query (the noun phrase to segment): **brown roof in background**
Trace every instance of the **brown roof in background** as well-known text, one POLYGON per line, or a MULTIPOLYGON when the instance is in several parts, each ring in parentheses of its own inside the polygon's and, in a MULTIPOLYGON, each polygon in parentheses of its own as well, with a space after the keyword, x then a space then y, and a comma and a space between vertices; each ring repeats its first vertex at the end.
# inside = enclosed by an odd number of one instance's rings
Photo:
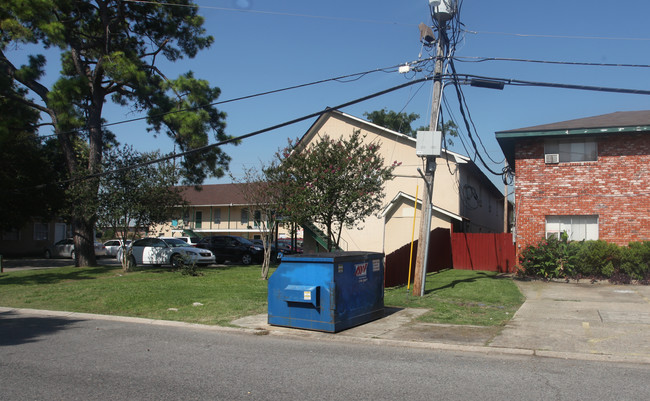
POLYGON ((639 111, 630 111, 618 112, 590 117, 571 120, 522 128, 504 131, 498 131, 504 133, 513 132, 546 131, 583 129, 590 129, 639 126, 650 126, 650 110, 643 110, 639 111))
POLYGON ((194 186, 180 186, 181 190, 181 194, 186 201, 191 205, 195 206, 200 205, 242 205, 251 204, 246 199, 239 187, 243 184, 223 184, 203 185, 199 187, 203 190, 198 191, 194 186))

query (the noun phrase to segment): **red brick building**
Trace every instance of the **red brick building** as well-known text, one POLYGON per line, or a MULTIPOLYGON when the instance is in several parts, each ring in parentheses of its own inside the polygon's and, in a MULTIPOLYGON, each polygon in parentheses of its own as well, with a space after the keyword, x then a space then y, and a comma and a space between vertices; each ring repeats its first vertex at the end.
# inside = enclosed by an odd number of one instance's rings
POLYGON ((620 112, 518 129, 497 132, 496 137, 510 166, 514 166, 515 178, 515 205, 516 243, 519 251, 549 236, 558 236, 565 231, 571 240, 603 240, 625 246, 632 241, 650 241, 650 111, 640 111, 620 112))

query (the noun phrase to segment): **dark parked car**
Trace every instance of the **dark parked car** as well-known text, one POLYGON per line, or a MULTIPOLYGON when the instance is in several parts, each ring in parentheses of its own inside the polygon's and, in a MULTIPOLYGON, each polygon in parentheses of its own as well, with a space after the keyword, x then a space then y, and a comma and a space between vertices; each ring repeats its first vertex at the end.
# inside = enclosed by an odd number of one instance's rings
POLYGON ((255 244, 249 240, 242 237, 225 235, 223 236, 210 236, 202 238, 196 247, 208 249, 215 255, 216 263, 221 263, 228 261, 236 263, 240 262, 245 265, 255 262, 260 263, 263 257, 263 247, 255 244))
MULTIPOLYGON (((276 242, 274 241, 270 242, 271 252, 271 260, 274 262, 279 262, 284 255, 289 255, 297 253, 302 253, 302 249, 300 247, 299 251, 294 251, 290 244, 283 240, 278 240, 276 248, 276 242)), ((263 248, 263 243, 261 239, 253 239, 252 242, 262 248, 263 248)))

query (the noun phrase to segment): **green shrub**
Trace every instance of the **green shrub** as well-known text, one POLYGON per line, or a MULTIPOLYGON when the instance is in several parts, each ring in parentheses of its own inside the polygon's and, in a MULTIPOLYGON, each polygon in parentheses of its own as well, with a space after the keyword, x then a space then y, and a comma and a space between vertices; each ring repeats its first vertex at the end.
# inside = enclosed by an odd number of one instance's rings
POLYGON ((569 244, 567 235, 564 232, 559 240, 554 237, 541 241, 535 246, 529 246, 523 252, 520 258, 520 264, 523 270, 523 274, 527 276, 541 277, 545 279, 575 277, 575 254, 569 244))
POLYGON ((584 277, 611 277, 615 270, 619 268, 621 261, 622 249, 615 244, 608 243, 601 240, 594 241, 584 241, 570 243, 575 250, 575 266, 577 274, 584 277))
POLYGON ((648 280, 650 273, 650 241, 643 242, 631 242, 628 246, 622 253, 622 257, 620 269, 621 273, 625 274, 636 280, 648 280))
POLYGON ((545 279, 556 278, 580 278, 607 279, 615 283, 627 284, 635 280, 643 284, 650 284, 650 241, 630 243, 627 247, 621 247, 601 240, 591 241, 569 242, 564 233, 559 240, 554 238, 540 241, 537 245, 527 247, 520 256, 520 274, 525 276, 540 277, 545 279))

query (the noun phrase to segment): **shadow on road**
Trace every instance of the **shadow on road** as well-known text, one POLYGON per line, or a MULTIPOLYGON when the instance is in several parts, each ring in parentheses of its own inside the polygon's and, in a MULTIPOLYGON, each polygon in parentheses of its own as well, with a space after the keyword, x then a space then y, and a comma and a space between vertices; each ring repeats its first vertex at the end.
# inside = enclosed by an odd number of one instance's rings
POLYGON ((68 326, 80 322, 80 320, 56 318, 54 317, 35 317, 31 316, 27 317, 8 310, 7 312, 0 312, 0 346, 7 346, 16 345, 40 341, 43 336, 55 333, 66 328, 68 326))

